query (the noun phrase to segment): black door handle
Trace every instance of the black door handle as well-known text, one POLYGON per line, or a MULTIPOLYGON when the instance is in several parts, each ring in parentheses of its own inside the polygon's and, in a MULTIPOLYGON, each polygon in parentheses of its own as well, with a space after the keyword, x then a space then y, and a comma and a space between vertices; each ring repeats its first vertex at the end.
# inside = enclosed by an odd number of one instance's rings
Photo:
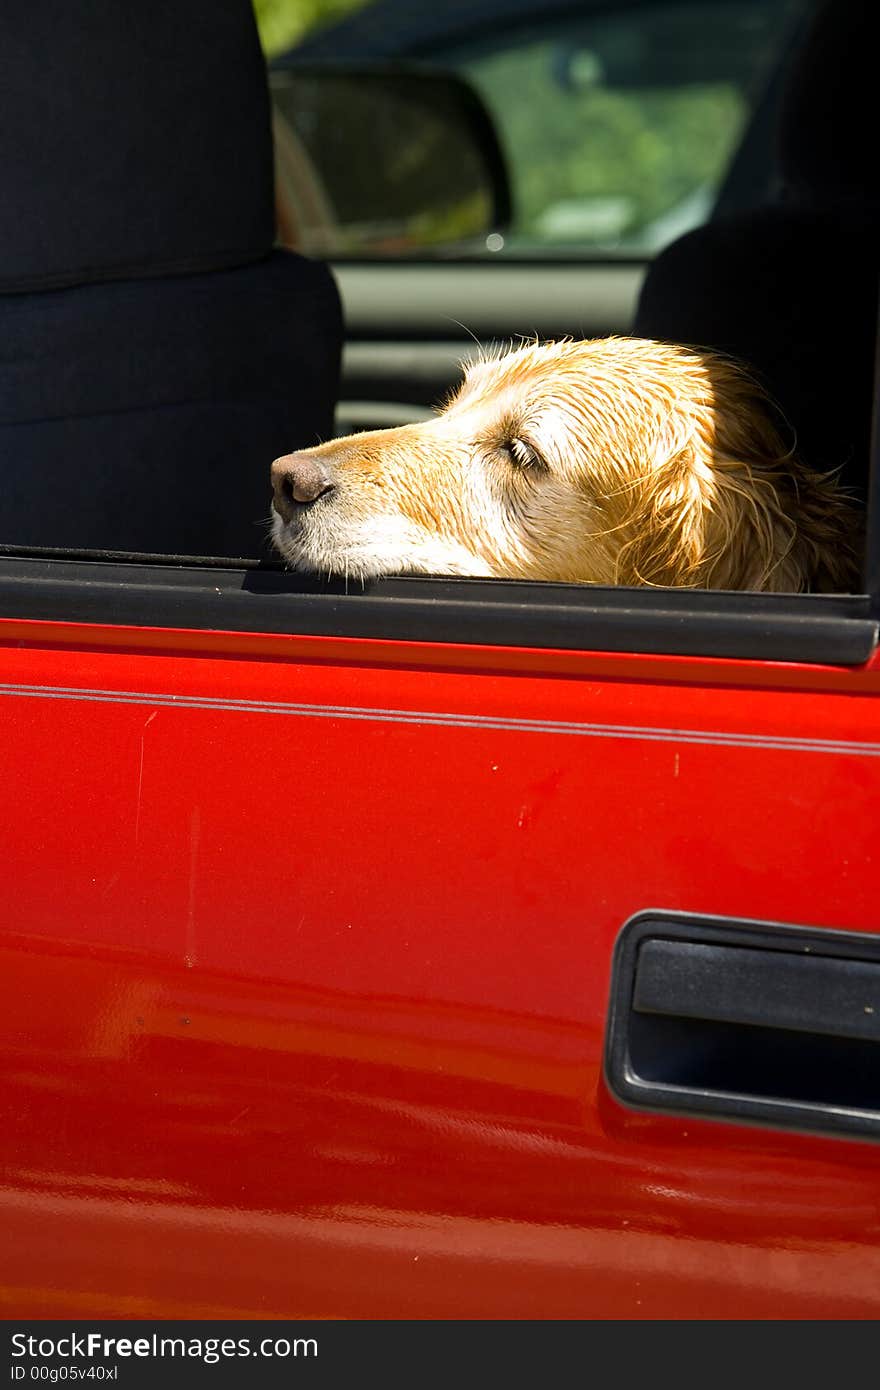
POLYGON ((641 914, 624 925, 615 948, 605 1059, 607 1085, 619 1100, 636 1108, 700 1114, 836 1134, 880 1135, 880 940, 870 935, 656 912, 641 914))

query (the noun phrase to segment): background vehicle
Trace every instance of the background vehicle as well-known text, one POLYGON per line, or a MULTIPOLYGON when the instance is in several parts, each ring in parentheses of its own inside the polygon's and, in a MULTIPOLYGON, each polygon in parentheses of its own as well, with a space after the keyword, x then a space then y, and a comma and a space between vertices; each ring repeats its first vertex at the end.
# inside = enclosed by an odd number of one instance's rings
POLYGON ((352 63, 419 72, 453 72, 473 84, 496 126, 511 184, 513 216, 510 226, 466 247, 429 242, 405 255, 331 248, 321 232, 298 243, 332 259, 345 306, 347 330, 340 418, 342 426, 394 424, 424 413, 456 378, 459 360, 473 350, 473 340, 505 340, 521 335, 588 337, 629 330, 646 262, 665 244, 714 213, 728 213, 760 202, 777 178, 771 133, 793 40, 808 8, 801 0, 729 0, 723 4, 657 0, 622 5, 601 0, 559 0, 537 7, 529 0, 484 0, 433 7, 412 5, 408 0, 380 0, 312 33, 271 61, 275 100, 283 118, 286 85, 300 72, 352 63))
MULTIPOLYGON (((0 715, 2 879, 0 1297, 8 1315, 38 1317, 876 1318, 878 1311, 875 836, 880 738, 876 513, 872 514, 865 594, 784 596, 389 578, 359 591, 287 574, 267 560, 49 551, 7 543, 0 558, 0 715)), ((643 270, 642 259, 549 264, 485 257, 481 262, 339 266, 353 344, 348 386, 365 397, 375 343, 374 400, 426 402, 461 343, 444 318, 461 292, 476 332, 597 331, 622 325, 643 270)))

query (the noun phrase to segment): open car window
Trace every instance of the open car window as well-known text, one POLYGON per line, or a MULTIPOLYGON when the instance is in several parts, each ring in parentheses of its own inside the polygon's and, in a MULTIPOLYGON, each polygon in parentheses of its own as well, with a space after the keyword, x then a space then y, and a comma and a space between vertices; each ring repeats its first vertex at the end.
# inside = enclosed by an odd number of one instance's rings
MULTIPOLYGON (((505 646, 603 649, 858 663, 867 659, 877 639, 869 563, 860 593, 779 595, 449 578, 390 578, 362 583, 289 571, 265 537, 269 497, 267 453, 247 523, 255 542, 245 556, 224 543, 189 548, 161 543, 74 545, 53 542, 49 504, 45 534, 0 535, 0 592, 6 616, 264 632, 304 632, 505 646)), ((546 31, 523 19, 494 36, 451 36, 430 51, 473 82, 493 118, 511 171, 514 194, 507 247, 530 252, 520 274, 528 283, 536 254, 577 246, 582 251, 630 250, 644 258, 708 212, 769 80, 784 56, 784 41, 804 7, 781 0, 769 6, 733 0, 728 5, 656 4, 555 19, 546 31), (530 140, 525 135, 526 111, 532 112, 530 140)), ((377 278, 374 298, 385 299, 389 325, 401 312, 401 288, 377 278)), ((414 386, 409 403, 415 411, 431 408, 434 392, 414 386)), ((241 438, 243 427, 231 409, 226 439, 241 438)), ((58 447, 79 428, 79 419, 63 422, 58 447)), ((181 507, 175 494, 163 495, 160 511, 181 507)), ((204 386, 206 393, 224 390, 222 372, 204 386)), ((405 52, 420 60, 425 54, 414 39, 405 52)), ((260 383, 248 382, 249 400, 259 402, 260 383)), ((208 312, 195 296, 186 313, 208 312)), ((400 269, 389 258, 376 275, 400 269)), ((177 409, 170 396, 162 411, 177 409)))

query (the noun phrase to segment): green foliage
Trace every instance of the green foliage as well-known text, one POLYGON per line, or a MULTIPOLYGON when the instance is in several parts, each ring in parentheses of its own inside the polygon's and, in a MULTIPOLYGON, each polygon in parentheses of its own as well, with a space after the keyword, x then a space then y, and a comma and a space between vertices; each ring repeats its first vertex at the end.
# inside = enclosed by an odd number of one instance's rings
POLYGON ((349 12, 361 7, 367 0, 253 0, 256 18, 264 51, 270 57, 296 42, 310 30, 322 24, 337 20, 349 12))

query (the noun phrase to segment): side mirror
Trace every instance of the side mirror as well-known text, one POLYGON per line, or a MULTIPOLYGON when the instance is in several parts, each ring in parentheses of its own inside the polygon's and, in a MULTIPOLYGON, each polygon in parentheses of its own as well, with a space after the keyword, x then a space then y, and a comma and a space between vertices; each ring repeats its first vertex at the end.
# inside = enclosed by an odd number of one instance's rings
POLYGON ((270 71, 275 141, 276 189, 280 239, 288 246, 322 257, 440 254, 451 248, 486 249, 487 238, 497 236, 499 248, 510 219, 510 185, 494 126, 478 94, 460 78, 427 70, 347 65, 293 66, 270 71))

